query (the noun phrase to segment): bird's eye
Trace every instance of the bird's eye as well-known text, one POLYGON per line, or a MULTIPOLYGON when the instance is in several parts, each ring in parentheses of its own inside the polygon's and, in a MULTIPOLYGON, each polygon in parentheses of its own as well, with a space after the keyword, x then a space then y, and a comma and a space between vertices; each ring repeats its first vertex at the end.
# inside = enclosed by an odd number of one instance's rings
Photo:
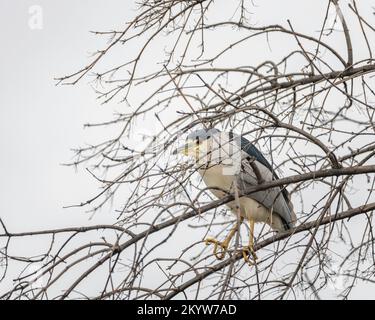
POLYGON ((196 144, 199 145, 199 142, 200 144, 198 137, 196 140, 196 144))

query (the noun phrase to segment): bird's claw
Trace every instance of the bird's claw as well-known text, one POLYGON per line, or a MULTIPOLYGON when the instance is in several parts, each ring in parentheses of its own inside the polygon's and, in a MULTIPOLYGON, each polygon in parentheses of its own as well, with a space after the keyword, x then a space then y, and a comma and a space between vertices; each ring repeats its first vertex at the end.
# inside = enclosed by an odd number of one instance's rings
POLYGON ((249 246, 245 247, 243 247, 242 252, 243 257, 245 262, 251 266, 255 264, 255 263, 258 258, 255 252, 253 247, 249 246), (250 260, 250 255, 252 256, 253 260, 250 260))
MULTIPOLYGON (((206 238, 205 240, 205 244, 208 245, 213 244, 214 248, 213 252, 215 256, 218 260, 223 260, 226 254, 228 248, 228 244, 224 242, 221 242, 216 239, 212 238, 206 238)), ((251 246, 247 246, 242 248, 242 253, 244 261, 247 263, 251 266, 255 264, 255 263, 258 258, 253 247, 251 246), (252 259, 250 257, 251 255, 252 259)))
POLYGON ((222 260, 224 258, 227 251, 228 246, 225 242, 221 242, 213 238, 206 238, 205 241, 205 245, 214 244, 214 248, 213 252, 215 256, 218 260, 222 260), (218 248, 220 248, 220 251, 218 251, 218 248))

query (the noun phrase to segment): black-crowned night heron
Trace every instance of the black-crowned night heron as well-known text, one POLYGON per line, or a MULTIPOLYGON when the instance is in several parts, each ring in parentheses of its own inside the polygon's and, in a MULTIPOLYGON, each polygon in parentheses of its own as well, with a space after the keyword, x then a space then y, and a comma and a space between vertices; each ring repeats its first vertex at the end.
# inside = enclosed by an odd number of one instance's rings
MULTIPOLYGON (((220 132, 216 129, 200 129, 188 135, 185 145, 177 150, 185 155, 195 157, 197 169, 210 191, 219 199, 231 194, 235 196, 234 200, 226 204, 236 216, 240 215, 240 222, 247 218, 250 225, 249 245, 241 250, 245 259, 248 263, 250 254, 256 259, 254 249, 254 223, 259 222, 269 224, 274 231, 284 231, 293 227, 296 221, 296 217, 287 189, 278 187, 256 192, 240 197, 235 194, 246 194, 250 188, 264 182, 279 179, 271 165, 257 148, 245 138, 231 133, 220 132)), ((219 259, 223 259, 227 251, 230 242, 238 229, 237 222, 223 242, 210 238, 205 239, 206 244, 214 243, 214 254, 219 259)))

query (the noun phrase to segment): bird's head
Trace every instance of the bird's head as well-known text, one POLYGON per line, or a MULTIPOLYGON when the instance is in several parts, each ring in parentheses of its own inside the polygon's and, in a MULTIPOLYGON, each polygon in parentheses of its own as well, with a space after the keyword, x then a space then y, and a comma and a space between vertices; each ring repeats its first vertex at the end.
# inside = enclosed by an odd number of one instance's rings
POLYGON ((197 160, 201 159, 207 156, 211 152, 212 146, 212 142, 214 137, 220 135, 220 130, 213 128, 211 129, 203 129, 197 130, 191 133, 187 136, 186 141, 184 145, 175 150, 174 154, 181 153, 185 155, 193 157, 197 160))

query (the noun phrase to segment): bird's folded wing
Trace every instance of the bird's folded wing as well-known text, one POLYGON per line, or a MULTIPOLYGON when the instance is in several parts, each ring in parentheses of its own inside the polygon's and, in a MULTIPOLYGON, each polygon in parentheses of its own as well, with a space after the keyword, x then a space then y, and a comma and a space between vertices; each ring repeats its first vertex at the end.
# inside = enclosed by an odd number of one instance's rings
MULTIPOLYGON (((287 225, 288 228, 292 228, 296 220, 292 205, 288 197, 287 191, 283 190, 279 187, 277 187, 255 192, 249 194, 249 197, 257 201, 267 208, 278 214, 287 225)), ((238 177, 238 186, 241 192, 245 193, 249 192, 251 188, 263 182, 268 182, 275 179, 274 173, 268 168, 258 161, 253 159, 250 160, 246 158, 242 160, 240 173, 238 177)))

